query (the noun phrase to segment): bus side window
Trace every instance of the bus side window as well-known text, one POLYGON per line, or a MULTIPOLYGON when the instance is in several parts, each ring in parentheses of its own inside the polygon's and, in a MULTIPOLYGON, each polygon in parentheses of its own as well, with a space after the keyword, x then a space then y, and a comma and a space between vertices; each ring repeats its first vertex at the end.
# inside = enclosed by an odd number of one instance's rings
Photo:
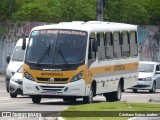
POLYGON ((113 59, 113 36, 111 32, 107 32, 106 34, 105 32, 105 36, 104 41, 105 39, 104 43, 106 51, 105 53, 106 59, 113 59))
POLYGON ((114 49, 113 47, 114 54, 114 58, 117 59, 121 58, 121 51, 120 38, 120 33, 118 32, 114 32, 113 35, 113 41, 114 49))
POLYGON ((129 33, 127 31, 123 31, 121 34, 122 40, 123 41, 122 48, 122 57, 130 57, 130 52, 129 39, 129 33))
POLYGON ((98 51, 98 60, 104 60, 105 58, 105 53, 104 40, 104 33, 102 32, 97 34, 97 38, 99 42, 98 51), (99 38, 98 39, 98 37, 99 37, 99 38))
POLYGON ((138 48, 137 39, 137 35, 136 31, 130 31, 129 39, 130 41, 130 45, 131 57, 138 56, 138 48))

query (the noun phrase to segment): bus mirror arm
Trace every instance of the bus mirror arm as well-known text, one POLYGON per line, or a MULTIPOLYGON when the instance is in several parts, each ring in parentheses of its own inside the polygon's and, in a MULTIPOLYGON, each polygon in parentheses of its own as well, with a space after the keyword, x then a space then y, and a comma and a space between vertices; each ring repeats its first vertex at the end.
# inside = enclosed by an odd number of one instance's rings
POLYGON ((23 38, 22 45, 22 50, 25 50, 26 48, 26 38, 23 38))
POLYGON ((92 50, 93 52, 97 52, 98 50, 98 41, 95 39, 93 39, 92 44, 92 50))
POLYGON ((8 55, 6 59, 6 62, 9 64, 11 57, 8 55))

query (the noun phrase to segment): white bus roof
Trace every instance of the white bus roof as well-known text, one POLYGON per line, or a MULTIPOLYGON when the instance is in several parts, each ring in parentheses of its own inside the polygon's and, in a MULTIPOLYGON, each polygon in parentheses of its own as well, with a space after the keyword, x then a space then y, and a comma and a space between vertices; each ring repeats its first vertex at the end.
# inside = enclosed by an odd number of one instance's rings
POLYGON ((120 31, 133 31, 137 30, 137 25, 133 25, 129 24, 121 23, 108 22, 94 21, 85 22, 81 21, 75 21, 71 22, 62 22, 58 24, 45 25, 36 27, 32 29, 32 31, 34 30, 49 29, 70 29, 79 30, 91 32, 99 32, 103 31, 105 32, 120 31))

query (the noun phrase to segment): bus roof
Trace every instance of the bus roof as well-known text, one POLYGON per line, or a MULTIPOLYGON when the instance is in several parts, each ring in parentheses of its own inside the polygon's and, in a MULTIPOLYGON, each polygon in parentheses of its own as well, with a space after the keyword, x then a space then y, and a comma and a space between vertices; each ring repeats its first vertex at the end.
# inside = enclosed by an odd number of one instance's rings
POLYGON ((137 25, 133 25, 129 24, 121 23, 108 22, 94 21, 85 22, 81 21, 74 21, 72 22, 62 22, 58 24, 52 24, 48 25, 38 26, 32 29, 32 31, 35 30, 50 29, 70 29, 79 30, 91 32, 102 32, 102 31, 106 32, 121 31, 133 31, 137 30, 137 25))

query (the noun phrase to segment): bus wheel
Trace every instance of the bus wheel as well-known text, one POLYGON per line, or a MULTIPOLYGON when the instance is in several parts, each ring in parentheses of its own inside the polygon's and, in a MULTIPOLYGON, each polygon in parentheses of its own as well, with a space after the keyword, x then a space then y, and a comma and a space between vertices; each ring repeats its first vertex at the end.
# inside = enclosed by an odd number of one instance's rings
POLYGON ((120 101, 122 93, 122 90, 121 83, 119 83, 117 91, 104 94, 105 98, 106 96, 106 101, 120 101))
POLYGON ((69 100, 71 102, 76 102, 76 97, 70 97, 69 100))
POLYGON ((93 88, 92 86, 89 92, 89 95, 88 96, 84 96, 83 98, 83 102, 86 103, 92 103, 93 101, 93 88))
POLYGON ((32 102, 35 103, 40 103, 42 97, 39 95, 32 95, 31 98, 32 98, 32 102))
POLYGON ((69 102, 71 100, 67 97, 64 97, 63 100, 65 102, 69 102))

